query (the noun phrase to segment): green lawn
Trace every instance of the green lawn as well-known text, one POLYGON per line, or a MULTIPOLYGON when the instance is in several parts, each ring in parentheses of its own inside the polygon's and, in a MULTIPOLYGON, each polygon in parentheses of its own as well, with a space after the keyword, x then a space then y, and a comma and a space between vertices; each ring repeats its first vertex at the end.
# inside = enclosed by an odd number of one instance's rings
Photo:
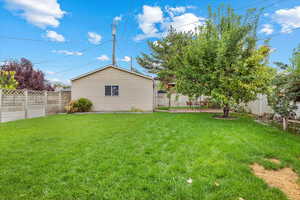
POLYGON ((140 200, 168 200, 172 199, 185 200, 236 200, 240 197, 246 200, 286 200, 285 195, 278 190, 267 186, 263 181, 255 177, 251 172, 249 165, 254 162, 258 162, 270 168, 277 167, 263 160, 267 158, 278 158, 286 165, 291 167, 300 173, 300 137, 280 131, 275 128, 261 125, 246 117, 231 121, 213 119, 211 114, 179 114, 156 113, 152 114, 101 114, 79 115, 59 115, 42 118, 0 124, 0 200, 52 199, 71 200, 75 199, 140 200), (186 182, 191 176, 193 184, 186 182), (221 184, 216 187, 215 182, 221 184))

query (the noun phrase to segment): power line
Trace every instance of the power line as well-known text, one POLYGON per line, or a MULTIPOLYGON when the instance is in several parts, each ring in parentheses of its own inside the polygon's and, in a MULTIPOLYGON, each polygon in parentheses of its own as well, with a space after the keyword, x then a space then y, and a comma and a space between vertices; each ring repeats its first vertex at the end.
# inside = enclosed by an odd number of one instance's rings
POLYGON ((30 41, 39 42, 49 42, 51 41, 43 40, 29 38, 16 37, 10 36, 6 36, 0 35, 0 39, 16 40, 30 41))
MULTIPOLYGON (((179 28, 190 25, 199 23, 199 20, 186 24, 178 26, 173 26, 174 29, 179 28)), ((264 9, 269 8, 274 6, 275 5, 279 2, 283 0, 278 0, 270 4, 263 7, 261 8, 264 9)), ((248 7, 244 7, 242 8, 234 9, 234 11, 242 10, 247 9, 245 10, 250 9, 252 8, 248 7)))
MULTIPOLYGON (((260 40, 266 40, 271 39, 275 37, 279 36, 283 34, 282 32, 278 33, 277 33, 265 38, 257 39, 260 40)), ((289 30, 292 32, 298 30, 300 30, 300 27, 295 28, 289 30)))
MULTIPOLYGON (((67 72, 72 71, 70 70, 74 70, 74 67, 73 67, 60 71, 54 72, 54 74, 61 74, 61 75, 66 73, 67 72)), ((91 64, 98 62, 99 61, 90 61, 86 63, 79 66, 76 67, 79 67, 91 64)))
MULTIPOLYGON (((31 38, 19 37, 14 36, 0 35, 0 39, 14 40, 23 41, 39 42, 52 43, 56 41, 48 40, 35 39, 31 38)), ((83 40, 73 40, 71 41, 64 41, 64 43, 72 43, 76 42, 80 43, 78 42, 83 42, 83 40)))
MULTIPOLYGON (((96 48, 103 45, 108 42, 111 42, 111 40, 106 40, 108 41, 102 42, 102 43, 91 47, 85 48, 81 50, 79 50, 80 53, 85 52, 91 49, 96 48)), ((61 60, 46 60, 44 61, 39 62, 35 63, 32 64, 43 64, 48 63, 53 61, 56 62, 61 60)), ((72 55, 66 55, 61 58, 64 58, 69 57, 72 55)))

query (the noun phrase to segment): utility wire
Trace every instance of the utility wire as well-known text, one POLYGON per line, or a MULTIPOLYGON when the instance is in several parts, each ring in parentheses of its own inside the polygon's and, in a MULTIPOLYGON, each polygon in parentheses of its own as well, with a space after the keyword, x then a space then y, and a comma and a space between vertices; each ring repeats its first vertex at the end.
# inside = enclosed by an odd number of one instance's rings
MULTIPOLYGON (((199 23, 199 20, 197 20, 197 21, 182 25, 178 26, 173 26, 174 29, 179 28, 190 25, 194 24, 199 23)), ((264 9, 269 8, 274 6, 275 5, 279 2, 283 0, 278 0, 270 4, 263 7, 261 8, 264 9)), ((246 9, 251 9, 251 7, 244 7, 242 8, 234 9, 234 11, 243 10, 241 9, 245 10, 244 9, 248 10, 246 9)))
MULTIPOLYGON (((59 74, 71 71, 72 70, 74 70, 74 67, 73 67, 60 71, 54 72, 54 74, 59 74)), ((83 67, 81 66, 88 65, 94 63, 95 63, 99 62, 96 60, 94 61, 90 61, 87 63, 83 64, 77 67, 83 67)), ((99 45, 96 46, 98 47, 104 44, 105 43, 112 41, 110 40, 105 42, 104 42, 99 45)))
MULTIPOLYGON (((81 50, 79 50, 80 53, 85 52, 92 49, 96 48, 105 44, 108 42, 111 42, 111 40, 107 40, 107 41, 101 43, 97 45, 85 48, 81 50)), ((39 62, 33 63, 34 64, 43 64, 51 62, 56 62, 61 60, 57 60, 57 59, 55 60, 47 60, 39 62)), ((64 58, 69 57, 72 55, 66 55, 61 58, 64 58)))

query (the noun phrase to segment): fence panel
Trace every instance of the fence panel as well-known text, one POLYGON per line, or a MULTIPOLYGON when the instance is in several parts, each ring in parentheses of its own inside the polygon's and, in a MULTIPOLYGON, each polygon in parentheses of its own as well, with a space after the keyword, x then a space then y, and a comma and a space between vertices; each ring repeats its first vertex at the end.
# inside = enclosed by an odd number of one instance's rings
POLYGON ((71 96, 71 92, 51 92, 43 91, 21 90, 12 90, 0 89, 0 122, 5 122, 17 120, 22 119, 40 117, 45 116, 51 114, 55 114, 60 112, 64 112, 64 107, 69 103, 71 96))
POLYGON ((27 109, 27 118, 32 118, 45 116, 45 104, 44 106, 45 98, 45 91, 28 91, 27 109))
POLYGON ((15 120, 24 119, 26 114, 25 111, 25 91, 23 90, 2 90, 1 105, 1 122, 13 121, 15 120))

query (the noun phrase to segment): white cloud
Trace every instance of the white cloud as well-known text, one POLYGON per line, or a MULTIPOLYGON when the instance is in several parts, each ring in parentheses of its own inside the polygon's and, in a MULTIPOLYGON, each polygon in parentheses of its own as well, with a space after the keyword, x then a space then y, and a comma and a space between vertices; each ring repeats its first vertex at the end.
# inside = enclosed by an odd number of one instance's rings
POLYGON ((261 30, 260 29, 260 33, 263 33, 267 35, 271 35, 274 31, 274 29, 272 25, 270 24, 264 24, 261 30))
POLYGON ((277 48, 271 48, 270 51, 270 53, 273 53, 277 51, 277 48))
POLYGON ((44 72, 48 75, 52 75, 56 74, 56 72, 50 71, 48 71, 44 72))
POLYGON ((63 16, 67 13, 60 8, 60 4, 55 0, 4 0, 6 4, 7 9, 13 11, 14 11, 19 15, 23 17, 28 22, 32 24, 41 28, 46 28, 47 26, 58 27, 60 24, 59 19, 63 18, 63 16))
POLYGON ((102 40, 102 36, 101 35, 94 32, 88 32, 88 41, 93 44, 100 44, 101 40, 102 40))
POLYGON ((155 6, 155 7, 144 5, 143 8, 143 13, 138 15, 138 20, 140 29, 142 30, 143 34, 137 35, 135 38, 135 40, 142 40, 148 38, 155 37, 159 37, 160 35, 158 28, 155 26, 159 23, 162 23, 164 19, 163 16, 163 12, 160 7, 155 6))
POLYGON ((122 16, 116 16, 115 18, 114 16, 114 21, 117 22, 118 22, 122 20, 122 16))
POLYGON ((84 53, 75 51, 61 50, 54 50, 51 52, 55 53, 67 55, 69 55, 82 56, 83 54, 84 53))
POLYGON ((264 12, 263 16, 267 17, 271 15, 269 13, 265 13, 264 12))
POLYGON ((46 31, 46 35, 44 35, 52 41, 59 42, 65 42, 65 39, 63 35, 59 34, 58 33, 54 31, 48 31, 50 30, 46 31))
POLYGON ((96 58, 99 60, 102 61, 106 61, 110 60, 108 56, 104 54, 96 58))
POLYGON ((281 9, 276 11, 273 17, 277 23, 279 23, 281 26, 281 32, 284 33, 290 33, 296 28, 300 28, 300 6, 296 6, 296 7, 289 9, 281 9))
POLYGON ((185 13, 187 9, 196 8, 193 6, 181 6, 175 7, 165 6, 165 9, 168 14, 172 17, 173 17, 179 14, 185 13))
POLYGON ((198 27, 204 24, 205 18, 199 17, 192 13, 186 13, 181 15, 173 17, 172 17, 170 21, 163 24, 163 26, 167 31, 171 26, 179 32, 186 32, 190 31, 195 32, 197 27, 198 27))
POLYGON ((123 56, 125 57, 121 59, 121 61, 126 62, 130 62, 131 60, 132 59, 128 56, 123 56))
POLYGON ((196 31, 196 28, 204 24, 205 18, 199 17, 192 13, 185 13, 187 9, 194 8, 193 6, 185 6, 173 7, 165 6, 165 10, 169 16, 165 18, 162 9, 159 7, 153 7, 144 5, 143 9, 143 13, 138 15, 138 20, 139 26, 143 33, 138 35, 134 38, 136 41, 145 39, 150 38, 158 38, 162 36, 167 33, 171 26, 180 32, 196 31))

